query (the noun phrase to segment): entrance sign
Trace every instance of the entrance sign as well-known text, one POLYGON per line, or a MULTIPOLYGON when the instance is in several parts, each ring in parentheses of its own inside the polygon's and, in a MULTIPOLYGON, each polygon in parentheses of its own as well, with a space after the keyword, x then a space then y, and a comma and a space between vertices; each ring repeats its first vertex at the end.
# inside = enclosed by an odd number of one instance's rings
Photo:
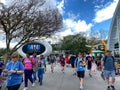
POLYGON ((48 42, 44 41, 33 41, 35 42, 31 42, 27 43, 21 47, 19 48, 21 49, 18 49, 19 54, 24 57, 25 57, 27 52, 28 53, 31 55, 34 55, 32 54, 37 53, 37 55, 41 55, 41 54, 46 56, 50 54, 52 51, 52 47, 48 42))
POLYGON ((46 49, 45 46, 40 43, 34 43, 36 42, 32 43, 28 43, 22 47, 22 51, 25 53, 30 53, 28 54, 33 55, 34 53, 38 53, 36 54, 38 55, 42 54, 45 50, 46 49))

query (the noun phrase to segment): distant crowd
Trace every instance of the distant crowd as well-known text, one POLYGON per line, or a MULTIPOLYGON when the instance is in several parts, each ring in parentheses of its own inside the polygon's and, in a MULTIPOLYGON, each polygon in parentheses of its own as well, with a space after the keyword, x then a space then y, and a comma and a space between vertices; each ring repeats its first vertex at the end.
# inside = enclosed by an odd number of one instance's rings
POLYGON ((74 54, 64 56, 62 53, 60 57, 58 57, 53 54, 50 55, 46 57, 44 57, 44 55, 37 56, 37 53, 35 53, 32 55, 31 56, 28 52, 23 60, 19 60, 19 56, 18 52, 14 52, 10 57, 9 55, 9 59, 7 63, 7 64, 0 62, 0 90, 1 90, 2 86, 2 85, 6 79, 6 86, 8 90, 19 90, 19 89, 23 81, 24 83, 24 89, 22 90, 28 90, 29 88, 28 84, 28 80, 30 80, 32 86, 34 87, 35 85, 35 81, 39 80, 38 81, 39 85, 42 85, 45 72, 47 71, 47 65, 50 65, 51 67, 51 73, 54 73, 56 63, 60 63, 62 73, 65 73, 65 65, 67 69, 67 67, 71 67, 73 76, 77 76, 79 78, 80 82, 80 90, 82 90, 84 86, 84 80, 86 68, 87 68, 89 76, 90 78, 94 77, 92 75, 92 71, 96 72, 97 69, 101 70, 101 77, 106 80, 107 84, 107 89, 110 90, 111 90, 110 87, 113 90, 115 90, 114 83, 115 85, 115 77, 118 72, 116 66, 117 65, 116 60, 111 54, 111 51, 108 50, 105 54, 105 56, 100 59, 99 62, 94 60, 94 57, 89 54, 90 53, 86 54, 86 55, 81 52, 79 52, 77 56, 74 54), (108 77, 112 77, 112 82, 110 82, 110 78, 108 77))

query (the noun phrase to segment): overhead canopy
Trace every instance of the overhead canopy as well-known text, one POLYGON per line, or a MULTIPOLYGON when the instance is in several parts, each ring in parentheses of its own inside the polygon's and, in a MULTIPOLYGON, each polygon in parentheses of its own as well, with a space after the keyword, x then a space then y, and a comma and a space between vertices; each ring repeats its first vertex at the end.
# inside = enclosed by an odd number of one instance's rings
POLYGON ((92 53, 102 53, 104 51, 97 50, 93 50, 92 53))

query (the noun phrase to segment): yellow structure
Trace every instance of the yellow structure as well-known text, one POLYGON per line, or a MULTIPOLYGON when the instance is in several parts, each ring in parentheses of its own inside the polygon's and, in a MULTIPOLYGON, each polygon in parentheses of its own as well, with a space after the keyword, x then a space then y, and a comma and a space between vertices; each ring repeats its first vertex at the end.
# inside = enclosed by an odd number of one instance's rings
MULTIPOLYGON (((107 45, 105 41, 106 40, 101 40, 101 43, 104 47, 104 51, 105 53, 108 49, 107 45)), ((90 50, 90 54, 94 53, 92 51, 94 50, 92 50, 94 46, 94 43, 92 43, 90 50)))
POLYGON ((90 52, 88 53, 92 54, 92 50, 94 46, 94 43, 92 43, 90 50, 90 52))
POLYGON ((105 51, 104 49, 105 53, 108 49, 107 45, 104 40, 101 40, 101 42, 104 46, 105 51))

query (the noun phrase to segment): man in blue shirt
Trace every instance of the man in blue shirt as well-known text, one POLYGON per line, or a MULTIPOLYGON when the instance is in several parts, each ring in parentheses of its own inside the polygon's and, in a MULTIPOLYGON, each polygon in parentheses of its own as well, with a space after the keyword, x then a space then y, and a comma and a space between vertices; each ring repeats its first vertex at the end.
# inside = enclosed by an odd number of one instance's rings
POLYGON ((115 78, 116 74, 115 76, 116 63, 117 65, 115 58, 111 55, 111 51, 108 50, 106 53, 105 57, 103 57, 101 65, 102 67, 102 71, 104 75, 104 76, 106 79, 108 87, 106 88, 109 90, 111 90, 110 88, 111 86, 112 90, 114 90, 115 90, 114 84, 115 82, 115 78), (112 83, 110 87, 110 80, 109 81, 110 77, 112 77, 112 83))
POLYGON ((76 68, 77 72, 77 75, 80 81, 80 90, 84 89, 83 88, 83 84, 85 73, 85 61, 83 57, 82 58, 82 53, 79 53, 77 58, 75 59, 75 63, 74 64, 76 68))

